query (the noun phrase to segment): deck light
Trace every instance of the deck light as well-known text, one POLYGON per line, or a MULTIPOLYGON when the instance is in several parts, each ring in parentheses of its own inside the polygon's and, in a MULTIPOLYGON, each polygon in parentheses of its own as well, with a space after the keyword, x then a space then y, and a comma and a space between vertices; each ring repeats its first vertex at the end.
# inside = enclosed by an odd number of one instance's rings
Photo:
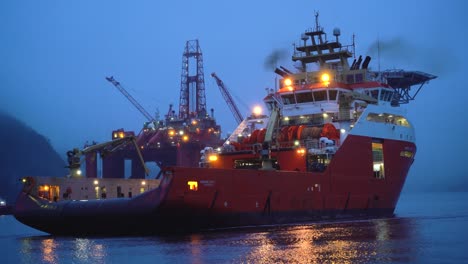
POLYGON ((262 108, 259 106, 255 106, 253 109, 253 114, 256 116, 258 116, 262 114, 262 108))
POLYGON ((184 135, 182 139, 185 143, 186 142, 189 140, 189 137, 186 135, 184 135))
POLYGON ((287 86, 291 86, 292 84, 292 80, 290 78, 286 78, 285 80, 284 78, 284 85, 287 86))
POLYGON ((94 180, 93 184, 96 185, 100 184, 99 183, 98 180, 94 180))
POLYGON ((321 76, 321 78, 322 82, 326 82, 326 83, 330 81, 330 75, 327 73, 323 73, 321 76))
POLYGON ((217 155, 210 155, 208 158, 209 161, 217 161, 218 157, 217 155))

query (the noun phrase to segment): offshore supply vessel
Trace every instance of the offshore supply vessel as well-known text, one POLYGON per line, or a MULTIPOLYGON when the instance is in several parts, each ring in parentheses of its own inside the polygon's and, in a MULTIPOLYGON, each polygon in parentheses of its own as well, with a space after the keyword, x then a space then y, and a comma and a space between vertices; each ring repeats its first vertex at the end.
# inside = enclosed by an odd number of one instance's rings
MULTIPOLYGON (((301 34, 301 43, 295 46, 292 60, 301 64, 295 72, 284 67, 276 68, 275 72, 281 76, 278 89, 270 90, 264 99, 269 115, 254 114, 244 120, 219 150, 208 147, 202 150, 199 167, 168 166, 163 168, 160 179, 122 179, 90 178, 86 179, 38 177, 23 177, 24 187, 17 200, 14 215, 20 222, 51 234, 95 235, 100 234, 149 234, 164 232, 317 221, 324 219, 379 217, 392 216, 416 151, 414 129, 400 105, 413 100, 424 84, 437 77, 420 71, 372 71, 369 67, 370 57, 359 57, 349 64, 347 60, 354 56, 354 45, 344 46, 339 41, 340 29, 333 29, 334 40, 328 40, 316 14, 315 27, 301 34), (74 199, 62 199, 60 195, 53 195, 50 190, 68 184, 81 187, 73 190, 74 199), (138 195, 120 195, 125 187, 134 190, 138 195), (103 185, 108 195, 102 196, 103 185)), ((122 138, 119 142, 135 140, 131 136, 122 138)))

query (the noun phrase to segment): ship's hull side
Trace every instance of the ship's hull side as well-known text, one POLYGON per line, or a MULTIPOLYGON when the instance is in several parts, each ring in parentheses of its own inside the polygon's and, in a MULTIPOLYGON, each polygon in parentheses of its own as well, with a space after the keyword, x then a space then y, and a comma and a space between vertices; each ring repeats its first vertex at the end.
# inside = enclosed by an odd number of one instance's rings
POLYGON ((141 195, 146 199, 118 199, 100 200, 86 203, 75 201, 42 204, 26 193, 22 193, 18 200, 15 215, 21 222, 51 234, 73 234, 77 235, 98 234, 151 234, 159 232, 172 232, 259 225, 280 224, 348 218, 383 217, 392 215, 413 158, 403 157, 400 153, 407 148, 415 151, 415 145, 410 142, 391 140, 383 140, 385 163, 385 176, 382 180, 374 178, 372 163, 372 138, 360 136, 350 135, 338 151, 326 170, 322 173, 297 171, 255 170, 174 167, 165 169, 162 186, 141 195), (196 190, 190 189, 189 181, 198 183, 196 190))

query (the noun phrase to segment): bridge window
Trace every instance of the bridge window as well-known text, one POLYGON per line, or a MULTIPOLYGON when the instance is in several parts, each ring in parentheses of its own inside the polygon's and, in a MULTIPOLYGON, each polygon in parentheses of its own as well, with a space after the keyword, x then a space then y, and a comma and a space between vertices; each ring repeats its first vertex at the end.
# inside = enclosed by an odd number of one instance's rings
POLYGON ((329 96, 329 100, 332 101, 336 101, 338 91, 336 90, 329 90, 328 92, 329 96))
POLYGON ((298 103, 314 102, 313 101, 313 97, 311 92, 304 92, 300 93, 296 93, 297 104, 298 103))
POLYGON ((313 92, 313 94, 315 101, 323 101, 327 100, 327 93, 324 89, 323 91, 317 91, 313 92))
POLYGON ((294 94, 286 94, 281 96, 284 104, 286 105, 291 104, 295 104, 296 102, 295 103, 295 98, 294 94))
POLYGON ((380 95, 380 100, 383 101, 391 101, 393 94, 393 92, 391 91, 382 89, 380 95))

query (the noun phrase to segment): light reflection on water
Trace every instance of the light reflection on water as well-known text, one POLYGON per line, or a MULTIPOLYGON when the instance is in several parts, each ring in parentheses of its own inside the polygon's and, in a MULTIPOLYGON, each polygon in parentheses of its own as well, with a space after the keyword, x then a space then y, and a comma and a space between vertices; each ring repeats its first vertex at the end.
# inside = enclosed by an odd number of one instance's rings
POLYGON ((399 246, 395 241, 405 240, 414 235, 409 233, 412 224, 412 220, 395 218, 356 222, 313 224, 219 231, 181 236, 155 237, 80 238, 44 236, 21 238, 22 263, 37 263, 38 258, 43 263, 94 263, 125 262, 136 259, 140 262, 146 262, 171 263, 175 262, 192 263, 224 263, 229 262, 244 263, 316 263, 333 262, 337 263, 376 262, 401 262, 408 263, 416 261, 412 256, 412 252, 405 249, 404 245, 399 246))
POLYGON ((422 195, 413 195, 403 202, 397 212, 398 218, 351 222, 308 224, 244 229, 224 230, 189 235, 142 237, 91 237, 85 238, 48 236, 20 224, 11 216, 0 217, 0 263, 156 263, 334 263, 465 263, 468 258, 468 228, 468 193, 427 194, 422 195))

